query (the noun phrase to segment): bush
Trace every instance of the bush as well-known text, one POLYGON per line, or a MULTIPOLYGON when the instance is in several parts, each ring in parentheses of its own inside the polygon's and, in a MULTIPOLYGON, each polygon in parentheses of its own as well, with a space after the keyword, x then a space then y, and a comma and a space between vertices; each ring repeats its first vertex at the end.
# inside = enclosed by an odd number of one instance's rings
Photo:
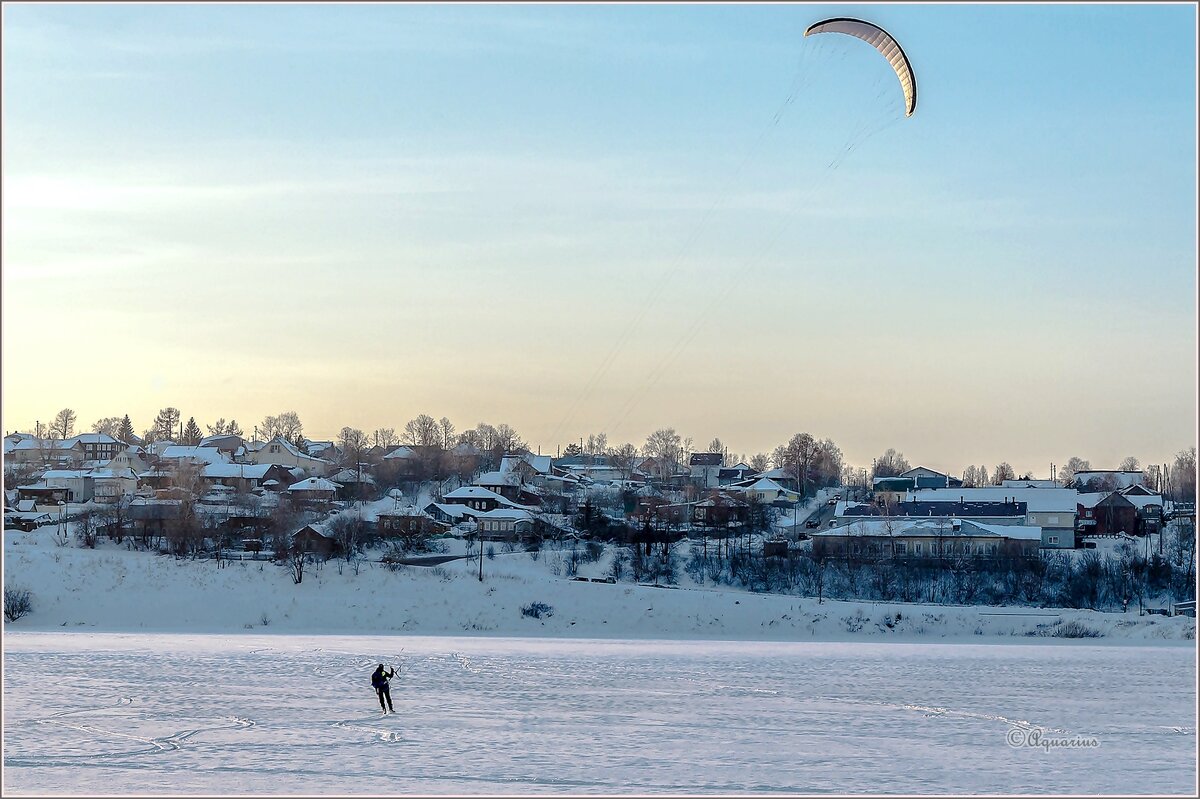
POLYGON ((1102 633, 1075 620, 1063 623, 1052 630, 1050 634, 1054 637, 1071 638, 1097 638, 1102 637, 1102 633))
POLYGON ((1027 636, 1071 638, 1098 638, 1104 636, 1101 632, 1073 620, 1068 622, 1059 622, 1052 625, 1038 625, 1036 629, 1025 632, 1027 636))
POLYGON ((540 619, 544 616, 549 617, 553 615, 553 608, 545 603, 539 602, 534 602, 521 608, 522 617, 531 617, 536 619, 540 619))
POLYGON ((5 620, 9 622, 15 621, 32 612, 32 593, 27 589, 11 587, 4 587, 4 606, 3 611, 5 620))

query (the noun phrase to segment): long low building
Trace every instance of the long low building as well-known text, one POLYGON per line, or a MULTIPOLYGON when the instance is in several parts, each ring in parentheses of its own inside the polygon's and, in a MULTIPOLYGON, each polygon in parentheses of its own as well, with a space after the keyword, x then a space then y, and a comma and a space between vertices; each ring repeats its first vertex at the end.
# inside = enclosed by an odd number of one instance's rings
POLYGON ((1074 534, 1080 493, 1073 488, 1016 488, 1005 486, 972 488, 932 489, 909 492, 904 498, 925 502, 962 503, 1005 501, 1023 503, 1025 507, 1024 524, 1041 528, 1043 532, 1043 546, 1053 548, 1073 548, 1075 544, 1074 534))
POLYGON ((817 532, 812 535, 814 557, 874 558, 938 558, 971 556, 986 557, 1034 557, 1041 547, 1042 531, 1038 527, 1019 525, 992 525, 954 518, 920 519, 863 517, 846 525, 817 532))

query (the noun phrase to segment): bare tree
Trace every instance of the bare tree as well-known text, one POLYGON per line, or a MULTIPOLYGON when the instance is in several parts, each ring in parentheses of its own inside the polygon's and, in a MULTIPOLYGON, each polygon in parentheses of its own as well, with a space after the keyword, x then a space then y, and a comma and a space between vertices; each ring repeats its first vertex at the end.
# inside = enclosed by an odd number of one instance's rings
POLYGON ((386 449, 398 443, 394 428, 388 427, 375 429, 372 436, 374 446, 378 446, 386 449))
POLYGON ((358 549, 366 528, 365 520, 360 513, 343 512, 331 520, 328 525, 329 530, 337 541, 341 549, 342 554, 348 563, 352 560, 358 549))
POLYGON ((501 453, 516 453, 527 449, 527 447, 520 437, 515 429, 504 423, 502 423, 496 427, 496 436, 495 449, 501 453))
POLYGON ((448 417, 443 416, 438 423, 441 439, 440 445, 443 449, 448 451, 452 449, 456 446, 456 429, 454 424, 450 421, 448 417))
POLYGON ((893 448, 888 448, 875 462, 872 477, 894 477, 912 468, 906 459, 893 448))
POLYGON ((1136 457, 1130 456, 1123 459, 1118 466, 1118 471, 1141 471, 1140 461, 1136 457))
POLYGON ((1006 462, 1002 462, 995 467, 992 477, 992 484, 996 486, 1002 485, 1005 480, 1011 480, 1015 479, 1015 473, 1012 466, 1006 462))
POLYGON ((50 427, 51 431, 57 438, 64 439, 70 438, 74 433, 74 427, 76 422, 77 416, 75 412, 68 408, 63 408, 56 415, 50 427))
POLYGON ((132 497, 127 494, 121 494, 112 502, 105 504, 99 512, 101 523, 104 527, 109 538, 119 543, 123 540, 125 533, 125 527, 131 518, 129 510, 132 502, 132 497))
POLYGON ((93 423, 91 427, 92 432, 109 436, 115 439, 119 439, 120 430, 122 422, 122 418, 113 416, 100 419, 93 423))
POLYGON ((95 549, 98 540, 100 527, 100 517, 93 511, 89 509, 77 517, 75 525, 76 536, 80 546, 88 548, 95 549))
POLYGON ((624 479, 629 479, 632 475, 633 465, 636 461, 638 456, 638 450, 635 444, 627 443, 610 450, 610 456, 614 465, 621 469, 624 479))
POLYGON ((337 439, 338 447, 342 450, 344 460, 349 463, 356 464, 361 461, 363 451, 369 447, 369 438, 362 430, 346 426, 342 428, 337 439))
POLYGON ((259 432, 265 441, 279 436, 288 441, 295 442, 303 437, 303 425, 296 411, 286 411, 276 416, 269 415, 264 418, 259 427, 259 432))
POLYGON ((1179 501, 1195 501, 1197 488, 1197 448, 1193 446, 1178 453, 1173 464, 1169 468, 1167 478, 1168 488, 1172 499, 1179 501))
POLYGON ((304 576, 305 566, 309 556, 303 549, 294 543, 288 550, 285 560, 289 567, 289 572, 294 584, 301 584, 304 576))
POLYGON ((764 453, 756 453, 750 460, 748 465, 756 472, 760 473, 768 470, 769 466, 769 461, 768 456, 764 453))
POLYGON ((1061 466, 1058 472, 1058 480, 1065 486, 1071 485, 1074 481, 1076 472, 1089 471, 1091 468, 1090 462, 1073 455, 1065 465, 1061 466))
POLYGON ((606 455, 608 451, 607 438, 606 433, 602 432, 598 434, 589 434, 585 445, 583 449, 584 453, 597 456, 606 455))
POLYGON ((410 446, 429 447, 438 446, 442 440, 440 429, 437 422, 430 416, 426 414, 420 414, 419 416, 407 422, 401 437, 403 443, 410 446))
POLYGON ((684 452, 680 435, 672 428, 663 428, 655 431, 648 437, 642 451, 645 457, 656 459, 664 471, 668 468, 677 467, 681 464, 684 452))

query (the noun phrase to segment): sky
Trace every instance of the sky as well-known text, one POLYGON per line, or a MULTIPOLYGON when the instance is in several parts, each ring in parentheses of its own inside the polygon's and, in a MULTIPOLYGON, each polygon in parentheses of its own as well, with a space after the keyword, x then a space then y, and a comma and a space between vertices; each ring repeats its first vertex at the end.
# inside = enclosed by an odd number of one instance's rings
POLYGON ((836 442, 849 463, 865 466, 891 446, 913 463, 952 472, 1005 461, 1041 476, 1076 454, 1105 469, 1129 455, 1158 464, 1196 442, 1196 7, 1192 4, 1064 5, 464 5, 5 5, 3 9, 3 429, 26 430, 70 406, 85 430, 98 418, 128 414, 139 433, 168 405, 202 425, 235 417, 248 432, 265 416, 295 409, 311 438, 333 438, 342 427, 398 429, 421 412, 467 427, 506 423, 544 454, 595 432, 640 445, 655 428, 673 427, 701 448, 716 436, 737 454, 768 452, 801 430, 836 442), (833 16, 858 16, 883 26, 904 46, 918 79, 917 113, 905 119, 899 82, 885 60, 863 42, 835 34, 802 36, 809 24, 833 16))

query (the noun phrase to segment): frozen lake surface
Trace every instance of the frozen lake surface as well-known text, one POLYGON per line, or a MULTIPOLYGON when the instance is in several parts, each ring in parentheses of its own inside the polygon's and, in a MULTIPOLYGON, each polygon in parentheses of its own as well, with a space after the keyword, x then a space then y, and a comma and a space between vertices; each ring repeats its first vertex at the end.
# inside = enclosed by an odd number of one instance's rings
POLYGON ((500 638, 253 635, 235 636, 90 634, 6 633, 4 689, 4 793, 83 794, 233 794, 930 793, 1191 794, 1196 784, 1196 650, 1190 646, 1085 645, 1068 642, 1022 644, 783 643, 553 640, 500 638), (381 660, 405 667, 392 686, 397 715, 382 717, 369 682, 370 670, 381 660), (1036 728, 1057 739, 1095 738, 1096 747, 1046 749, 1008 743, 1036 728))

